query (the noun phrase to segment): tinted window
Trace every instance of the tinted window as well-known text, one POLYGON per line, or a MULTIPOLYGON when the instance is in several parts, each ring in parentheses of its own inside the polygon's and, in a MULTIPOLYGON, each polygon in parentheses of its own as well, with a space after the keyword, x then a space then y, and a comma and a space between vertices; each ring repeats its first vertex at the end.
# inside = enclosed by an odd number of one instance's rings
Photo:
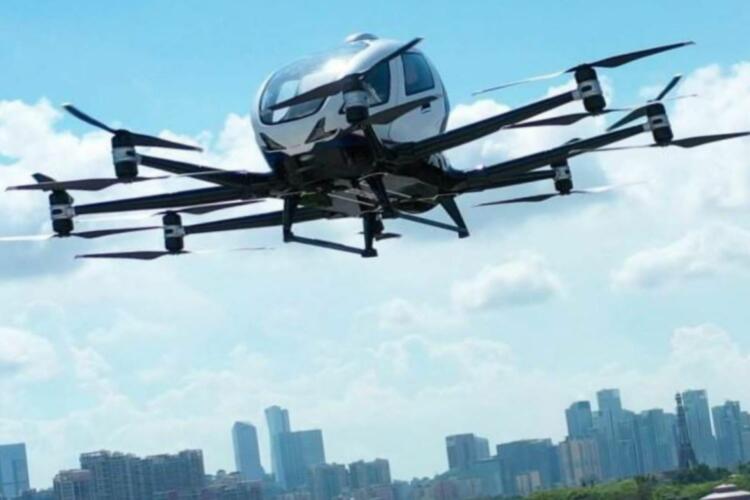
POLYGON ((431 69, 423 55, 416 53, 405 53, 402 57, 405 81, 405 90, 407 95, 418 93, 434 88, 435 85, 431 69))
POLYGON ((384 62, 375 66, 367 75, 364 81, 372 90, 377 97, 377 101, 371 102, 371 106, 381 104, 387 102, 390 96, 390 68, 388 62, 384 62))

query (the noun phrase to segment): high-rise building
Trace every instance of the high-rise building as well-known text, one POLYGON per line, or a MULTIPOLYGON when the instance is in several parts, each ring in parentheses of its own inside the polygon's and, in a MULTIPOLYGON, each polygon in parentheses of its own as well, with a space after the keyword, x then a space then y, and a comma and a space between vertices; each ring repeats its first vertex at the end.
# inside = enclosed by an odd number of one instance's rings
POLYGON ((265 412, 269 434, 271 453, 272 470, 278 482, 281 482, 284 475, 283 467, 281 460, 279 446, 280 446, 278 436, 291 431, 289 416, 288 410, 282 408, 278 406, 271 406, 265 410, 265 412))
POLYGON ((597 396, 598 410, 601 412, 607 412, 616 416, 618 416, 622 411, 622 406, 619 389, 603 389, 597 392, 597 396))
POLYGON ((336 464, 326 464, 324 463, 311 466, 308 471, 308 484, 313 500, 332 500, 337 497, 349 487, 349 483, 347 470, 344 465, 336 464))
POLYGON ((281 477, 277 478, 282 487, 289 489, 298 488, 306 483, 308 469, 313 466, 325 463, 325 456, 322 432, 318 430, 307 430, 281 433, 277 435, 280 460, 280 466, 282 473, 281 477))
POLYGON ((743 460, 744 463, 750 463, 750 412, 744 411, 741 412, 742 432, 742 438, 743 460))
POLYGON ((261 480, 265 474, 261 464, 259 450, 258 440, 256 428, 252 424, 244 422, 237 422, 233 425, 232 434, 234 452, 236 469, 245 480, 261 480))
POLYGON ((572 439, 582 439, 591 437, 593 432, 593 416, 590 401, 579 401, 572 404, 565 412, 568 431, 568 436, 572 439))
POLYGON ((170 499, 175 496, 184 495, 197 495, 205 485, 205 473, 202 452, 198 450, 185 450, 173 455, 169 454, 150 456, 143 459, 141 464, 147 487, 147 491, 151 491, 155 500, 170 499))
POLYGON ((152 456, 142 459, 133 455, 115 452, 103 451, 82 454, 80 458, 81 468, 91 472, 93 496, 96 500, 169 500, 173 498, 192 497, 199 495, 205 484, 205 474, 201 450, 186 450, 174 455, 165 454, 152 456))
POLYGON ((714 407, 712 411, 718 449, 719 465, 723 467, 734 468, 744 462, 745 453, 743 448, 743 425, 741 408, 739 401, 727 401, 721 406, 714 407))
POLYGON ((640 470, 638 474, 653 474, 675 470, 677 466, 677 450, 673 428, 673 422, 669 415, 660 409, 652 409, 640 413, 637 417, 636 423, 640 470))
POLYGON ((597 392, 597 398, 598 410, 594 415, 593 421, 596 439, 598 443, 603 474, 606 480, 625 477, 632 472, 632 461, 627 458, 631 455, 628 451, 632 450, 632 437, 628 435, 632 425, 626 421, 631 419, 632 415, 623 413, 619 389, 604 389, 597 392))
POLYGON ((367 462, 362 460, 349 464, 349 469, 350 485, 353 490, 375 486, 391 484, 391 477, 389 463, 387 459, 377 459, 367 462))
POLYGON ((473 434, 459 434, 446 437, 446 448, 449 466, 450 470, 467 468, 475 462, 489 458, 489 441, 484 438, 478 437, 473 434))
POLYGON ((707 394, 705 390, 690 390, 682 393, 682 397, 689 436, 698 462, 714 467, 718 465, 717 451, 715 439, 712 430, 711 419, 707 394))
POLYGON ((22 492, 30 488, 29 481, 28 468, 26 452, 26 448, 24 443, 0 445, 0 496, 4 496, 10 499, 20 496, 22 492))
POLYGON ((98 500, 94 497, 93 486, 93 480, 91 471, 87 470, 69 470, 59 472, 54 478, 53 483, 55 500, 98 500))
POLYGON ((678 468, 683 471, 691 469, 697 465, 697 460, 688 429, 685 409, 681 394, 677 393, 675 396, 676 406, 676 436, 678 455, 678 468))
POLYGON ((562 481, 565 485, 573 487, 601 482, 603 478, 598 445, 594 438, 582 438, 576 439, 569 437, 558 445, 558 449, 562 481))
POLYGON ((533 440, 524 440, 501 444, 497 446, 497 456, 505 470, 509 484, 504 484, 505 494, 522 494, 527 490, 526 486, 536 489, 536 478, 538 478, 539 486, 545 489, 550 488, 560 483, 560 471, 559 460, 556 448, 549 439, 537 439, 533 440), (522 491, 517 488, 519 484, 524 486, 522 491))
POLYGON ((100 451, 96 452, 85 453, 80 456, 80 467, 91 472, 94 496, 98 500, 143 500, 152 498, 152 491, 149 487, 141 460, 133 455, 107 451, 100 451))

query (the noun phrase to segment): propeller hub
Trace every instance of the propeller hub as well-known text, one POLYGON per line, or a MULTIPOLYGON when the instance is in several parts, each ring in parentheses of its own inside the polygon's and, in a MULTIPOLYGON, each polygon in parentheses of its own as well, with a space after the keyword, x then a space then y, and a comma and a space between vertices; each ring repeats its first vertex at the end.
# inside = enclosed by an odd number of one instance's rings
POLYGON ((127 130, 118 130, 111 139, 113 164, 117 178, 127 180, 132 179, 138 176, 138 164, 139 162, 132 136, 127 130))
POLYGON ((658 101, 649 105, 646 110, 648 121, 646 128, 651 131, 656 144, 664 146, 669 144, 673 141, 674 136, 664 105, 658 101))
POLYGON ((169 211, 162 218, 164 228, 165 248, 169 253, 181 253, 184 249, 184 238, 186 234, 185 228, 182 224, 181 216, 175 212, 169 211))
POLYGON ((53 229, 58 236, 68 236, 74 229, 73 217, 75 216, 75 211, 72 205, 74 200, 66 191, 54 191, 49 195, 50 211, 50 215, 53 229))
POLYGON ((566 195, 570 193, 574 186, 573 184, 571 170, 566 160, 552 165, 554 176, 554 180, 555 188, 559 194, 566 195))
POLYGON ((582 66, 575 70, 575 79, 577 83, 576 98, 582 100, 585 108, 588 112, 596 114, 601 113, 606 107, 606 102, 604 98, 602 89, 596 72, 591 66, 582 66))

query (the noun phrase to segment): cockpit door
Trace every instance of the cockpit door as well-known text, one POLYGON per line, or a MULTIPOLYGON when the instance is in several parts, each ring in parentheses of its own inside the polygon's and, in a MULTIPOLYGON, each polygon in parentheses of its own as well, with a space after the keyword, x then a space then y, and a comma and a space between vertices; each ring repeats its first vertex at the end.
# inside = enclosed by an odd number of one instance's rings
POLYGON ((417 141, 440 133, 445 123, 445 119, 447 115, 445 98, 442 83, 433 67, 421 52, 407 52, 392 62, 398 65, 394 80, 398 80, 398 104, 412 101, 430 96, 438 96, 438 98, 394 122, 391 127, 390 134, 392 140, 398 142, 417 141))

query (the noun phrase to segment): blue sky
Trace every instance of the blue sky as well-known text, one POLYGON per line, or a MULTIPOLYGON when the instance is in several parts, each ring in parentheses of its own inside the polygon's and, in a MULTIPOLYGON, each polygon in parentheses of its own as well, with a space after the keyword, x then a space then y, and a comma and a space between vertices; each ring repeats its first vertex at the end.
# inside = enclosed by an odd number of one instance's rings
MULTIPOLYGON (((73 262, 70 258, 78 249, 150 248, 161 242, 149 235, 92 243, 70 242, 0 247, 0 442, 28 441, 33 485, 48 485, 55 471, 76 466, 78 452, 107 448, 146 454, 196 446, 205 450, 208 469, 232 468, 229 430, 237 418, 258 423, 265 443, 262 408, 275 403, 289 407, 295 428, 322 426, 329 460, 341 462, 381 456, 391 459, 396 477, 433 474, 445 467, 443 436, 472 430, 496 441, 564 434, 563 407, 606 386, 622 387, 625 404, 637 410, 670 404, 674 390, 705 386, 715 404, 732 397, 750 406, 750 340, 748 336, 747 279, 750 268, 750 147, 741 141, 696 151, 639 152, 583 158, 573 164, 577 184, 648 182, 597 200, 557 200, 546 205, 481 211, 471 207, 477 201, 503 195, 487 194, 461 201, 474 236, 460 242, 448 234, 396 224, 409 237, 383 244, 377 261, 282 245, 276 230, 202 237, 188 243, 202 249, 264 243, 277 249, 264 255, 177 259, 148 265, 73 262)), ((0 185, 24 182, 38 169, 62 178, 110 174, 107 137, 59 113, 59 103, 72 101, 101 119, 148 132, 179 134, 202 142, 208 150, 202 161, 224 167, 259 166, 246 114, 259 84, 272 70, 302 55, 335 46, 350 32, 367 31, 401 40, 423 35, 425 51, 440 70, 454 106, 452 125, 480 118, 553 91, 566 80, 514 89, 475 102, 471 90, 563 68, 586 60, 673 41, 695 40, 698 45, 603 73, 614 104, 629 104, 650 96, 676 72, 687 74, 680 93, 700 93, 701 99, 678 102, 670 112, 679 135, 750 129, 750 61, 746 37, 750 8, 746 2, 484 2, 380 3, 327 2, 313 9, 306 2, 181 2, 77 3, 5 1, 0 9, 0 185)), ((597 118, 572 131, 546 130, 499 133, 480 143, 450 153, 456 167, 468 168, 603 130, 606 122, 597 118)), ((3 235, 43 230, 46 210, 43 197, 0 193, 3 235)), ((355 225, 310 225, 309 233, 356 239, 355 225)), ((133 194, 124 187, 80 200, 133 194)), ((138 190, 194 186, 188 181, 138 190)))

